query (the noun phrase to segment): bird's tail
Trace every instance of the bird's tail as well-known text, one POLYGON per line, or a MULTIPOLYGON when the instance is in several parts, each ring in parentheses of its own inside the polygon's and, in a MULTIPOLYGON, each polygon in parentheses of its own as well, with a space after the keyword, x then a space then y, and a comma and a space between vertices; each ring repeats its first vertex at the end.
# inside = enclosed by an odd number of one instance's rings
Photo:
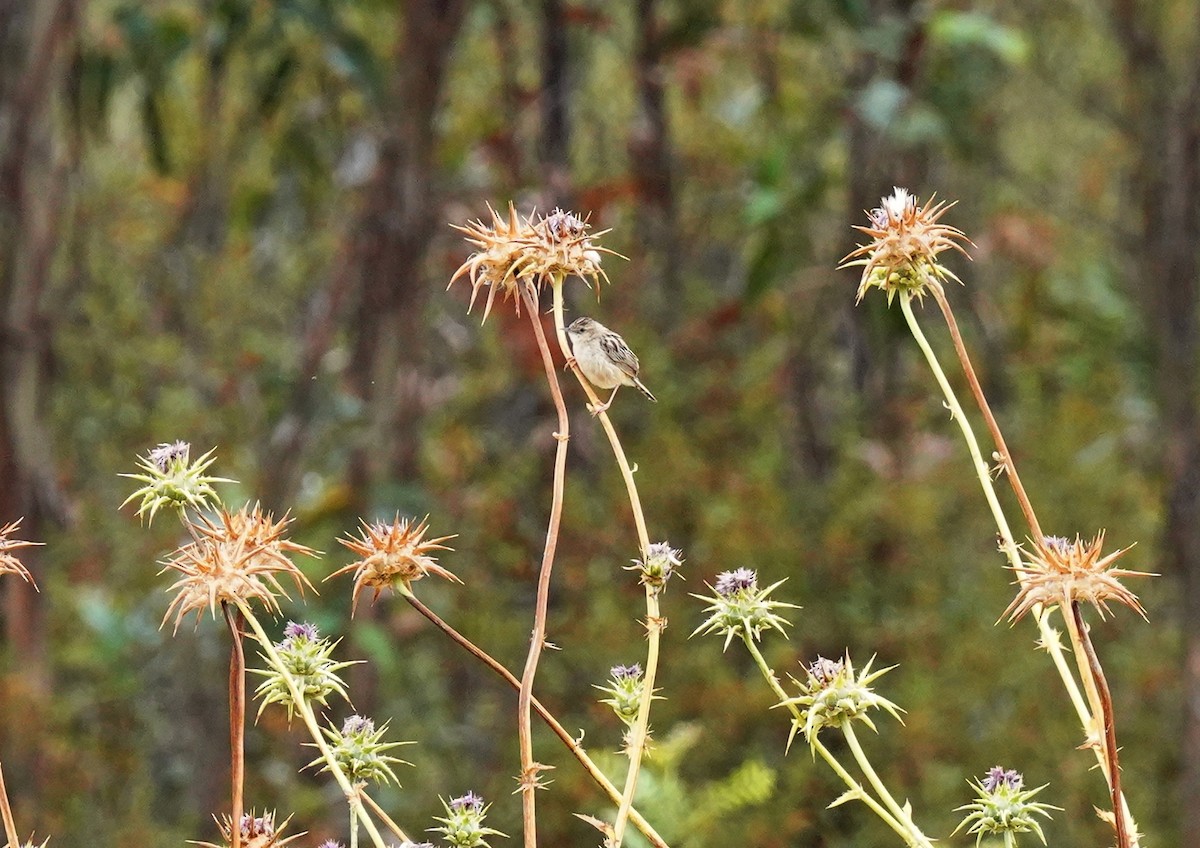
POLYGON ((650 390, 638 379, 634 377, 634 386, 648 399, 652 402, 657 402, 656 398, 650 390))

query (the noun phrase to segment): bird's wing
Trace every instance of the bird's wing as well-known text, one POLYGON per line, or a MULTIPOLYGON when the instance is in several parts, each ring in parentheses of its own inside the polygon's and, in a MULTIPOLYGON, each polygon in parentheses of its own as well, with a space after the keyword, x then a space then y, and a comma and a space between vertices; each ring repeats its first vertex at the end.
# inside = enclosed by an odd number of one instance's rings
POLYGON ((614 365, 630 377, 636 377, 640 369, 640 364, 638 358, 629 348, 622 338, 614 333, 602 335, 599 341, 602 349, 614 365))

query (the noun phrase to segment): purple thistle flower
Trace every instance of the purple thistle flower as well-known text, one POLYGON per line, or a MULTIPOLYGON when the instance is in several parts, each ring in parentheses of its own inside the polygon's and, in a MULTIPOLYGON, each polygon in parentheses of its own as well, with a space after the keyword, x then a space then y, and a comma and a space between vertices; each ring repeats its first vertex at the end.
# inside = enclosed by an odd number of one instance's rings
POLYGON ((327 840, 317 847, 319 848, 345 848, 341 843, 331 839, 332 840, 327 840))
POLYGON ((172 463, 178 461, 187 462, 190 454, 190 444, 183 441, 177 441, 173 443, 162 443, 150 450, 148 458, 161 472, 166 473, 172 463))
POLYGON ((343 725, 342 732, 342 736, 350 736, 373 733, 375 729, 374 721, 368 718, 358 715, 352 715, 345 720, 343 725))
POLYGON ((727 571, 719 574, 714 588, 719 596, 728 597, 739 591, 756 589, 757 585, 757 576, 754 570, 747 568, 740 568, 733 571, 727 571))
POLYGON ((469 808, 476 813, 482 813, 485 803, 483 798, 472 791, 468 791, 465 795, 452 799, 449 803, 450 810, 453 812, 460 812, 469 808))
POLYGON ((300 623, 289 621, 284 630, 285 640, 292 640, 303 639, 309 641, 317 641, 319 637, 318 629, 315 625, 308 623, 300 623))
POLYGON ((642 677, 643 671, 639 663, 635 663, 629 666, 619 665, 615 666, 610 670, 610 674, 613 679, 617 681, 621 681, 629 679, 638 679, 642 677))
POLYGON ((1019 790, 1023 784, 1023 776, 1015 770, 1007 770, 998 765, 988 770, 981 784, 986 791, 993 794, 1002 789, 1019 790))
POLYGON ((816 660, 807 667, 807 671, 811 679, 819 685, 824 686, 829 684, 844 671, 845 665, 843 660, 832 660, 819 656, 816 660))

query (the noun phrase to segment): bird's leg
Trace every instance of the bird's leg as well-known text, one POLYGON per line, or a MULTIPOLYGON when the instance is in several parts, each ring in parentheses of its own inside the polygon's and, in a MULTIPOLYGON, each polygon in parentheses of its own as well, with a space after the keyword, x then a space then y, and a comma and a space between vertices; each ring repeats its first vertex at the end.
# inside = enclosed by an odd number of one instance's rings
POLYGON ((595 416, 602 412, 606 411, 611 405, 620 386, 618 384, 613 390, 607 402, 600 405, 595 405, 589 404, 589 409, 592 415, 595 416))
POLYGON ((569 355, 565 361, 564 370, 574 370, 577 366, 577 360, 573 355, 569 355))

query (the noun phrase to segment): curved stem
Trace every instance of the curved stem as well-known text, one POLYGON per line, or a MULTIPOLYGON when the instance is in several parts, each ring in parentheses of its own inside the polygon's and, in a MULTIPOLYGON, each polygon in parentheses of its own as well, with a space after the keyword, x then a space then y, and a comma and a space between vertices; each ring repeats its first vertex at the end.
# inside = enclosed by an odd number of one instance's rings
POLYGON ((1109 686, 1093 644, 1078 601, 1072 600, 1070 605, 1073 636, 1077 632, 1087 664, 1087 670, 1094 687, 1098 702, 1096 713, 1101 719, 1103 726, 1097 729, 1102 746, 1106 776, 1109 784, 1118 848, 1131 848, 1132 843, 1122 791, 1118 749, 1115 727, 1115 718, 1109 686))
MULTIPOLYGON (((811 746, 854 793, 857 797, 896 833, 911 843, 913 835, 904 824, 885 809, 836 759, 817 737, 810 740, 811 746)), ((761 673, 768 685, 797 722, 802 720, 799 708, 789 701, 789 697, 768 665, 753 639, 743 632, 743 640, 761 673)))
MULTIPOLYGON (((613 848, 620 848, 632 805, 648 735, 649 717, 659 660, 661 631, 666 625, 659 608, 657 588, 647 585, 645 589, 646 601, 647 656, 643 690, 637 716, 630 731, 627 752, 630 758, 630 764, 622 797, 617 813, 612 841, 613 848)), ((597 415, 610 443, 624 482, 632 511, 642 557, 648 557, 650 544, 645 519, 633 473, 618 436, 606 411, 600 411, 597 415)), ((595 409, 601 406, 599 399, 575 362, 567 343, 563 307, 562 278, 552 281, 554 319, 557 336, 562 353, 595 409)))
POLYGON ((359 796, 384 823, 392 832, 403 843, 412 841, 400 827, 364 789, 360 789, 359 796))
POLYGON ((357 792, 334 757, 320 728, 310 703, 304 696, 284 664, 275 647, 252 612, 244 601, 238 601, 237 606, 253 631, 256 639, 264 651, 270 664, 285 680, 297 711, 332 775, 342 791, 352 812, 356 813, 369 835, 375 848, 387 848, 375 824, 361 804, 354 804, 357 792))
POLYGON ((244 740, 245 734, 245 688, 246 684, 245 661, 240 623, 241 612, 236 612, 227 602, 222 601, 222 611, 232 639, 229 679, 229 707, 231 758, 231 819, 230 830, 231 848, 241 848, 241 821, 243 810, 244 776, 245 772, 244 740))
POLYGON ((1031 503, 1018 474, 1013 460, 974 370, 961 336, 957 323, 941 285, 935 284, 929 287, 943 314, 948 326, 956 353, 975 399, 999 452, 1001 461, 1035 542, 1042 544, 1044 537, 1031 503))
POLYGON ((912 820, 910 816, 893 797, 875 771, 858 740, 851 721, 847 721, 839 728, 845 736, 858 765, 887 808, 895 815, 908 830, 910 838, 914 840, 914 844, 932 848, 932 845, 912 820))
MULTIPOLYGON (((1041 635, 1041 644, 1050 654, 1085 733, 1090 737, 1099 733, 1096 716, 1101 714, 1102 699, 1083 655, 1088 649, 1071 616, 1063 613, 1088 700, 1084 698, 1067 661, 1057 631, 1049 624, 1049 612, 1039 605, 1032 610, 1041 635)), ((998 502, 990 475, 983 463, 977 441, 957 399, 911 309, 911 295, 901 294, 901 306, 909 327, 937 380, 968 445, 979 479, 1003 540, 1003 549, 1012 567, 1017 568, 1020 564, 1019 552, 998 502)), ((979 401, 1002 455, 1006 470, 1033 532, 1040 543, 1041 531, 994 418, 984 399, 979 401)), ((978 400, 982 398, 982 391, 972 369, 948 303, 939 288, 935 285, 932 290, 948 322, 958 355, 978 400)), ((1104 751, 1097 747, 1093 750, 1102 769, 1107 772, 1109 765, 1104 751)), ((1130 826, 1129 835, 1133 848, 1138 845, 1135 826, 1130 826)), ((1132 823, 1125 800, 1122 795, 1120 805, 1128 821, 1132 823)))
MULTIPOLYGON (((504 666, 456 630, 425 605, 409 591, 398 590, 413 607, 463 648, 478 659, 516 690, 520 689, 520 681, 504 666)), ((534 697, 532 701, 532 707, 576 758, 591 777, 604 791, 615 804, 619 804, 622 797, 621 793, 594 763, 584 750, 548 710, 534 697)), ((630 820, 656 848, 669 848, 665 841, 636 809, 630 809, 630 820)))
POLYGON ((557 443, 553 476, 551 508, 538 582, 533 632, 518 696, 518 729, 521 764, 520 786, 521 787, 525 848, 536 848, 536 811, 535 792, 539 785, 538 773, 546 767, 533 760, 531 722, 532 687, 546 636, 546 621, 550 581, 558 539, 562 510, 569 421, 549 346, 542 328, 535 290, 521 285, 521 294, 534 330, 558 418, 557 443))
POLYGON ((13 848, 21 845, 16 828, 15 822, 3 777, 2 767, 0 769, 0 816, 3 820, 4 831, 7 838, 7 844, 13 848))

